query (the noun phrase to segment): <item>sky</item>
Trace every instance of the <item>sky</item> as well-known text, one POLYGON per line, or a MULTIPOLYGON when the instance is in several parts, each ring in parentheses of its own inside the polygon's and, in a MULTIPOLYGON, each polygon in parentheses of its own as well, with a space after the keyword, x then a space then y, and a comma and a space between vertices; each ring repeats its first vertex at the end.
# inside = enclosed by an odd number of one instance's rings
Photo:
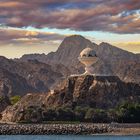
POLYGON ((122 49, 135 53, 140 53, 140 0, 0 0, 0 54, 8 58, 15 58, 20 57, 24 54, 37 53, 43 53, 47 54, 51 51, 56 51, 63 39, 68 36, 78 34, 76 35, 81 35, 95 43, 99 44, 102 42, 107 42, 122 49))

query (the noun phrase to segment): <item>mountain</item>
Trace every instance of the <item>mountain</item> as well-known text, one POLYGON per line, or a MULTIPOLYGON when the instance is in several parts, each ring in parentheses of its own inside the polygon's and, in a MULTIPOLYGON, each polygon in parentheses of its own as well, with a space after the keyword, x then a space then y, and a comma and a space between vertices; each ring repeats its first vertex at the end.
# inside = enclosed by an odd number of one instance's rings
POLYGON ((140 53, 135 54, 139 57, 140 57, 140 53))
MULTIPOLYGON (((49 108, 63 107, 74 108, 79 106, 82 108, 86 106, 91 108, 108 110, 109 109, 114 108, 124 102, 137 103, 140 99, 140 55, 125 51, 109 44, 104 42, 98 45, 81 36, 76 35, 65 38, 61 44, 56 52, 52 52, 47 55, 43 54, 38 54, 24 55, 22 58, 18 59, 11 60, 1 56, 0 59, 0 96, 12 96, 17 94, 22 96, 25 95, 17 104, 8 107, 2 114, 2 120, 7 121, 19 121, 23 119, 27 114, 27 117, 32 109, 33 113, 35 108, 39 114, 40 109, 45 111, 49 108), (96 74, 100 74, 98 76, 86 75, 73 76, 67 77, 71 74, 83 73, 84 67, 77 59, 81 51, 87 47, 91 47, 96 51, 97 55, 100 59, 93 67, 96 74), (26 95, 24 94, 29 93, 26 95)), ((8 104, 6 100, 2 101, 3 106, 0 110, 3 111, 8 104)))
POLYGON ((98 45, 94 44, 90 41, 81 36, 75 35, 73 36, 72 36, 65 38, 63 42, 60 45, 57 51, 53 53, 48 54, 47 57, 47 62, 45 63, 59 63, 63 64, 67 66, 75 66, 75 65, 77 61, 77 59, 80 53, 83 49, 87 47, 91 47, 93 48, 97 46, 98 45))
POLYGON ((0 56, 0 96, 9 96, 20 95, 22 96, 30 92, 48 92, 51 87, 57 80, 57 79, 61 79, 64 75, 62 74, 65 74, 65 76, 69 74, 69 70, 64 66, 60 64, 59 64, 54 67, 44 63, 40 62, 36 60, 30 60, 25 62, 17 61, 10 60, 4 57, 0 56))
POLYGON ((124 80, 128 82, 133 82, 140 83, 140 72, 139 74, 140 68, 140 55, 136 54, 123 50, 104 42, 98 45, 81 36, 77 35, 72 35, 74 36, 66 37, 60 45, 57 51, 56 52, 52 52, 47 55, 43 54, 37 54, 25 55, 18 60, 16 61, 24 61, 37 59, 38 61, 49 64, 53 66, 57 64, 62 64, 66 66, 69 70, 71 74, 74 74, 83 73, 84 69, 84 67, 77 59, 80 53, 84 48, 89 47, 94 49, 100 59, 94 66, 94 72, 98 74, 107 75, 115 75, 119 76, 122 80, 124 80))
POLYGON ((13 73, 11 73, 8 71, 0 68, 0 96, 7 96, 9 97, 15 95, 22 95, 22 96, 31 91, 34 91, 35 93, 35 89, 28 84, 25 78, 22 77, 17 74, 13 73))
POLYGON ((85 48, 90 46, 91 48, 91 45, 94 49, 94 46, 96 46, 96 44, 94 45, 92 42, 87 39, 84 38, 84 37, 76 35, 68 37, 66 37, 60 45, 57 51, 56 52, 52 52, 47 55, 43 54, 34 54, 24 55, 19 59, 25 61, 29 60, 38 59, 36 60, 46 63, 50 64, 48 63, 60 64, 60 63, 67 66, 72 65, 76 64, 75 63, 76 60, 77 62, 77 57, 78 57, 80 52, 85 48))
MULTIPOLYGON (((8 97, 4 96, 2 97, 0 97, 0 112, 4 111, 7 106, 11 105, 11 104, 8 97)), ((1 119, 1 115, 0 113, 0 117, 1 119)))
MULTIPOLYGON (((116 76, 98 76, 85 75, 81 76, 71 76, 64 80, 59 86, 55 88, 54 92, 52 91, 48 93, 50 94, 28 94, 23 97, 18 103, 12 106, 9 106, 2 114, 2 120, 7 122, 8 121, 12 122, 23 121, 27 121, 25 116, 29 115, 34 116, 35 121, 38 113, 41 118, 41 114, 39 113, 39 109, 40 110, 44 111, 44 115, 47 110, 47 109, 58 108, 56 109, 61 108, 61 116, 67 110, 63 111, 62 108, 69 108, 73 110, 78 107, 84 108, 86 107, 96 109, 105 109, 103 110, 113 109, 122 104, 125 102, 134 103, 139 103, 140 97, 140 87, 138 84, 130 83, 126 83, 122 81, 116 76), (37 114, 36 115, 30 114, 36 112, 37 114)), ((54 112, 49 112, 52 113, 53 118, 54 116, 54 112)), ((45 117, 48 117, 47 112, 45 117)))
POLYGON ((94 108, 107 109, 114 108, 125 101, 125 102, 129 102, 134 103, 139 102, 140 98, 140 86, 137 84, 131 83, 127 83, 122 81, 116 76, 98 76, 86 75, 83 75, 79 76, 71 76, 67 79, 62 82, 64 83, 61 83, 55 88, 54 93, 50 93, 47 98, 46 105, 47 106, 55 107, 58 106, 70 106, 72 107, 73 105, 78 106, 89 106, 94 108))
POLYGON ((93 48, 97 46, 98 45, 94 44, 90 41, 81 36, 75 35, 74 36, 66 37, 62 43, 60 45, 57 51, 55 52, 51 52, 47 55, 43 54, 35 54, 23 55, 20 59, 16 59, 16 61, 20 61, 35 60, 35 59, 41 62, 49 64, 55 66, 53 65, 60 64, 65 65, 71 72, 72 73, 79 73, 84 71, 84 70, 81 63, 77 60, 78 57, 80 52, 85 48, 91 46, 89 47, 93 47, 93 48))
POLYGON ((101 60, 103 60, 104 64, 108 66, 112 70, 113 74, 118 76, 123 80, 127 81, 128 82, 133 82, 140 83, 140 72, 139 74, 140 68, 140 57, 137 55, 127 51, 125 51, 109 44, 107 43, 102 43, 100 44, 99 45, 99 49, 98 47, 97 53, 100 57, 101 60))
POLYGON ((29 92, 47 92, 51 89, 66 77, 71 74, 78 74, 84 72, 84 67, 78 60, 79 53, 86 47, 90 47, 94 49, 100 59, 93 67, 95 73, 103 75, 114 75, 119 76, 120 79, 129 82, 140 83, 140 58, 138 54, 134 54, 123 50, 104 42, 98 45, 81 36, 73 35, 74 36, 66 37, 63 41, 56 52, 52 52, 47 55, 43 54, 38 54, 24 55, 22 58, 13 60, 0 56, 0 79, 1 77, 0 83, 1 87, 0 91, 0 95, 3 95, 2 91, 5 91, 4 94, 9 96, 18 94, 23 95, 29 92), (4 90, 5 86, 7 90, 4 90))
POLYGON ((23 62, 30 60, 38 60, 40 62, 46 63, 46 56, 43 52, 43 54, 39 54, 35 53, 36 54, 25 54, 19 59, 15 58, 14 61, 25 61, 23 62))

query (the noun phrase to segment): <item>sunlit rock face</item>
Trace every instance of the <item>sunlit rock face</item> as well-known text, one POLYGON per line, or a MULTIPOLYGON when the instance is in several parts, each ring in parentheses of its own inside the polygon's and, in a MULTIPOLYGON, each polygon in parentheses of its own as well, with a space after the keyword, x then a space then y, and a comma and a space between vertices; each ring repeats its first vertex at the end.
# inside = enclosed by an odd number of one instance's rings
POLYGON ((89 48, 85 48, 80 54, 79 58, 78 56, 79 61, 85 65, 85 73, 83 73, 88 75, 89 73, 89 75, 94 74, 92 66, 94 64, 98 61, 98 58, 95 51, 93 49, 89 48))
POLYGON ((139 90, 140 92, 140 87, 138 84, 130 83, 126 83, 122 81, 116 76, 102 76, 84 75, 75 76, 71 76, 60 86, 55 90, 54 94, 49 96, 47 99, 47 106, 55 106, 53 107, 60 106, 89 106, 95 108, 107 109, 114 108, 125 101, 132 102, 137 102, 140 100, 140 96, 139 90))

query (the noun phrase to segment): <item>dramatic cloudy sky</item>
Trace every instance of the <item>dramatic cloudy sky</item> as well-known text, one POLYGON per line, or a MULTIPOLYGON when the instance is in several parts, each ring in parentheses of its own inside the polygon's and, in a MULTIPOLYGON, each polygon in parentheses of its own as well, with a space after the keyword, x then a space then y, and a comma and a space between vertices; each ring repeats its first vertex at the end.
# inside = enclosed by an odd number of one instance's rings
POLYGON ((103 41, 110 43, 119 47, 126 50, 131 51, 135 53, 140 53, 140 0, 0 0, 0 55, 3 55, 9 58, 19 57, 24 54, 35 53, 47 53, 50 51, 55 51, 58 47, 62 40, 67 36, 75 34, 79 34, 82 35, 98 44, 103 41))

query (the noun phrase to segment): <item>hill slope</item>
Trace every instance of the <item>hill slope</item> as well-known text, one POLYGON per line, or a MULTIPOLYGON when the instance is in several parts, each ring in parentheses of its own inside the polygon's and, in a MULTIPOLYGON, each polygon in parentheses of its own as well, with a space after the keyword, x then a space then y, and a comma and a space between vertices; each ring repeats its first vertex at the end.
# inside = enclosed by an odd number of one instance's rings
MULTIPOLYGON (((76 110, 74 109, 78 107, 84 108, 86 107, 96 109, 102 109, 107 110, 117 108, 115 107, 124 103, 124 102, 135 103, 139 103, 140 97, 140 86, 137 84, 130 83, 126 83, 120 80, 118 77, 114 76, 87 76, 83 75, 85 76, 78 76, 70 77, 64 81, 61 85, 62 86, 57 87, 53 93, 51 91, 48 95, 46 94, 28 94, 21 99, 18 103, 13 106, 7 108, 2 114, 3 114, 2 119, 4 121, 23 121, 24 119, 27 121, 24 117, 25 115, 29 115, 29 110, 30 112, 32 109, 32 113, 36 112, 36 115, 32 115, 35 120, 37 120, 41 115, 38 110, 42 110, 45 113, 48 109, 57 108, 55 109, 64 108, 68 108, 72 110, 76 110)), ((53 112, 52 113, 50 109, 49 115, 52 115, 52 117, 54 117, 53 112)), ((46 112, 46 114, 45 118, 50 117, 46 112)), ((66 112, 62 110, 61 110, 60 110, 62 114, 66 112)), ((66 118, 62 118, 60 119, 64 119, 66 118)))
POLYGON ((56 79, 61 79, 63 76, 63 74, 68 75, 69 72, 67 68, 62 65, 59 65, 59 64, 54 67, 44 63, 40 62, 36 60, 29 61, 23 62, 10 60, 6 58, 1 56, 0 59, 0 93, 1 97, 3 95, 11 96, 16 95, 24 95, 29 92, 48 92, 50 87, 58 80, 56 79))

